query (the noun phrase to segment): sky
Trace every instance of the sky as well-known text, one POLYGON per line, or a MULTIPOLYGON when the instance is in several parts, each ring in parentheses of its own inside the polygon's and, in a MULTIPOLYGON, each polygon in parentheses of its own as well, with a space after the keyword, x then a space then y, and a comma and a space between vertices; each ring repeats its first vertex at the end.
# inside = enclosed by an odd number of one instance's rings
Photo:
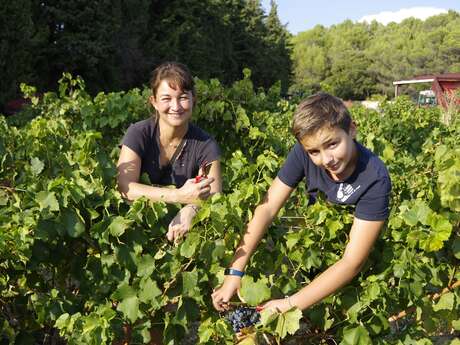
MULTIPOLYGON (((278 15, 282 23, 287 25, 287 29, 293 34, 308 30, 319 24, 328 27, 332 25, 340 23, 347 19, 357 22, 368 19, 374 19, 386 25, 389 21, 394 21, 399 22, 408 17, 413 16, 417 18, 424 19, 429 16, 447 12, 450 8, 460 13, 460 0, 387 0, 383 1, 379 0, 341 0, 343 1, 334 0, 330 1, 326 0, 275 0, 278 7, 278 15)), ((270 0, 262 0, 261 3, 267 14, 270 9, 270 0)))

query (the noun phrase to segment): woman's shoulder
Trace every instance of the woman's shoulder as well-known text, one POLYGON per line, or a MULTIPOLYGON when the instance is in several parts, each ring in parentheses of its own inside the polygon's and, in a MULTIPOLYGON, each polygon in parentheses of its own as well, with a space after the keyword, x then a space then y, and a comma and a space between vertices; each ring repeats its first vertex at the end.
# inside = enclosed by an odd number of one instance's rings
POLYGON ((193 139, 199 141, 206 141, 210 140, 215 141, 212 135, 207 132, 196 125, 190 122, 189 126, 189 130, 187 135, 189 139, 193 139))
POLYGON ((148 131, 146 132, 152 131, 155 127, 155 122, 152 118, 148 118, 148 119, 141 120, 130 125, 130 128, 132 128, 139 131, 148 131))

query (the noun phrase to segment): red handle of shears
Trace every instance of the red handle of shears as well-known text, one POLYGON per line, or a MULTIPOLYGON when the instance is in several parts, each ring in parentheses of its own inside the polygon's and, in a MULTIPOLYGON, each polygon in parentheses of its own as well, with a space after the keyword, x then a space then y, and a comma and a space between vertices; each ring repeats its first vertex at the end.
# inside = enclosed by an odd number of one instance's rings
POLYGON ((206 162, 204 162, 200 167, 202 174, 195 177, 195 183, 198 183, 204 179, 207 178, 207 171, 209 170, 210 166, 211 165, 206 162))

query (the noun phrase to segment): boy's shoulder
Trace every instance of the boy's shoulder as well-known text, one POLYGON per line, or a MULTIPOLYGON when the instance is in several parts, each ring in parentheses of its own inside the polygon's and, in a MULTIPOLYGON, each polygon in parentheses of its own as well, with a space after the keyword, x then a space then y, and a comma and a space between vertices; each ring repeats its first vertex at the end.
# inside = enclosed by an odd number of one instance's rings
POLYGON ((373 179, 389 178, 389 174, 386 166, 384 162, 380 158, 380 157, 373 152, 368 148, 364 146, 358 142, 355 142, 359 153, 356 171, 358 173, 361 175, 367 176, 373 179))

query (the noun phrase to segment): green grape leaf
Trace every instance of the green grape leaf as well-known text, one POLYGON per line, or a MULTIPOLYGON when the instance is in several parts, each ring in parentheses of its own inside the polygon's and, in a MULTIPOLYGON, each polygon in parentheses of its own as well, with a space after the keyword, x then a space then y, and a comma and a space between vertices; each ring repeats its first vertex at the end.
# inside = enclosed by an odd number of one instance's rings
POLYGON ((190 258, 193 256, 197 248, 201 242, 199 233, 197 232, 192 232, 187 235, 187 236, 185 240, 182 244, 180 248, 180 253, 183 257, 190 258))
MULTIPOLYGON (((459 331, 460 329, 460 319, 456 320, 453 320, 452 322, 452 326, 455 330, 459 331)), ((459 344, 460 345, 460 341, 459 344)))
POLYGON ((274 313, 269 310, 263 310, 261 313, 261 321, 262 325, 269 327, 271 330, 282 338, 286 337, 287 334, 294 334, 300 327, 300 320, 302 317, 302 313, 298 308, 294 308, 283 313, 274 313))
POLYGON ((212 319, 213 318, 207 318, 206 320, 202 321, 201 322, 198 329, 199 343, 205 343, 209 341, 213 335, 213 331, 212 327, 214 323, 212 319))
POLYGON ((368 331, 362 326, 360 325, 356 327, 352 326, 345 327, 343 331, 343 337, 342 342, 338 345, 365 345, 372 344, 372 340, 370 338, 368 331))
POLYGON ((140 257, 137 263, 137 276, 143 277, 146 276, 150 276, 155 268, 155 260, 151 255, 147 254, 145 254, 140 257))
POLYGON ((90 315, 84 319, 84 323, 82 328, 82 334, 90 333, 92 330, 97 329, 100 325, 101 321, 100 318, 94 315, 90 315))
POLYGON ((57 320, 56 319, 55 325, 57 328, 63 330, 61 329, 67 328, 67 326, 70 320, 70 315, 67 313, 63 313, 65 314, 61 314, 57 320))
POLYGON ((433 310, 437 311, 442 310, 453 310, 455 302, 454 299, 454 295, 451 291, 442 295, 437 303, 433 306, 433 310))
POLYGON ((157 304, 156 298, 162 294, 161 290, 157 287, 157 282, 152 280, 149 276, 146 278, 141 280, 141 282, 139 288, 139 301, 144 303, 148 303, 156 309, 160 306, 158 302, 157 304))
POLYGON ((124 316, 128 318, 131 322, 135 322, 139 316, 139 301, 135 290, 130 286, 126 283, 122 283, 114 293, 111 297, 120 301, 117 306, 117 310, 123 313, 124 316))
POLYGON ((138 319, 139 315, 139 301, 137 297, 138 296, 132 296, 124 299, 118 304, 117 309, 119 311, 123 313, 131 322, 135 322, 138 319))
POLYGON ((241 296, 244 301, 249 305, 256 306, 270 298, 270 289, 268 285, 268 278, 264 277, 255 282, 253 278, 249 276, 245 275, 242 279, 242 285, 240 291, 241 296))
POLYGON ((33 175, 37 176, 43 171, 44 167, 44 163, 39 159, 35 157, 33 157, 30 162, 31 166, 31 170, 33 174, 33 175))
POLYGON ((191 272, 182 272, 182 293, 184 297, 190 297, 201 301, 203 297, 198 285, 198 273, 196 269, 191 272))
POLYGON ((386 162, 390 161, 394 159, 395 153, 394 149, 388 144, 386 144, 382 154, 384 161, 386 162))
POLYGON ((126 219, 121 216, 116 216, 108 227, 110 234, 116 237, 118 237, 122 235, 133 221, 126 219))
POLYGON ((328 219, 326 222, 326 227, 328 228, 329 232, 329 239, 333 239, 337 237, 336 236, 337 231, 343 228, 343 224, 339 220, 333 219, 328 219))
POLYGON ((57 200, 54 192, 50 192, 42 191, 36 195, 36 201, 38 202, 41 211, 47 208, 51 211, 59 211, 59 204, 57 200))
POLYGON ((62 221, 67 233, 70 237, 77 238, 81 236, 85 231, 85 225, 81 216, 77 212, 79 211, 75 209, 74 210, 70 209, 64 209, 61 214, 62 221))

